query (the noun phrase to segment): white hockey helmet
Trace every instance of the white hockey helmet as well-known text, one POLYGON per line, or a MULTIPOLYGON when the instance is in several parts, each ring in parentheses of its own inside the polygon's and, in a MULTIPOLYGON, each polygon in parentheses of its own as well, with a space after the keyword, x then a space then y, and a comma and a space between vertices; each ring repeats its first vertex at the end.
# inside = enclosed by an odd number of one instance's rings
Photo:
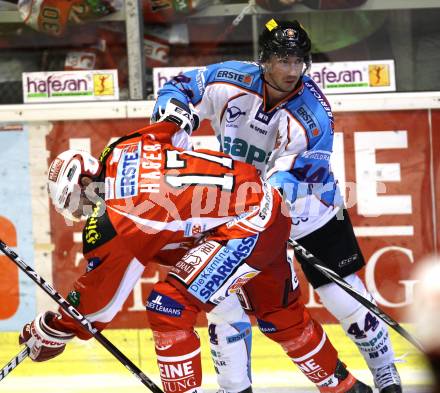
POLYGON ((81 190, 80 180, 82 176, 88 176, 92 177, 98 174, 100 169, 100 162, 89 153, 85 151, 71 149, 59 154, 50 165, 48 173, 48 190, 50 198, 56 209, 61 212, 67 209, 66 203, 68 199, 76 189, 81 190))

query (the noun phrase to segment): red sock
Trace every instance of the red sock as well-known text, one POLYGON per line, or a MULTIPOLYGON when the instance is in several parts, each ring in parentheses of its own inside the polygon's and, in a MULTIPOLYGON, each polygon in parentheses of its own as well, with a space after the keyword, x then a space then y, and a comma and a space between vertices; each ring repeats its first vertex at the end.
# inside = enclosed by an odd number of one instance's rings
POLYGON ((337 352, 327 337, 321 326, 316 321, 312 321, 307 326, 301 338, 290 343, 283 343, 283 346, 289 356, 310 381, 317 385, 325 384, 327 380, 333 376, 335 371, 338 358, 337 352))
POLYGON ((169 332, 153 332, 158 365, 163 388, 166 393, 182 393, 190 391, 196 393, 200 391, 196 388, 201 388, 202 378, 202 374, 200 348, 200 341, 197 333, 193 331, 180 330, 169 332))

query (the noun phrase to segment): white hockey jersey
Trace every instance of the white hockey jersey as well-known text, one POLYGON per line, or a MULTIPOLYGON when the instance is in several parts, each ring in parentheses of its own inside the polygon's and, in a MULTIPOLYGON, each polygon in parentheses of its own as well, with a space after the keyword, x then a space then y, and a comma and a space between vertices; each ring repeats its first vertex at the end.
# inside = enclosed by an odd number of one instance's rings
POLYGON ((165 106, 169 99, 174 98, 186 104, 192 103, 196 108, 201 119, 209 119, 215 132, 223 152, 228 154, 234 159, 252 164, 257 168, 262 176, 268 178, 277 171, 289 171, 297 179, 290 184, 290 189, 284 191, 295 201, 292 205, 292 235, 296 238, 302 237, 321 227, 335 215, 343 203, 339 188, 330 167, 333 141, 333 115, 328 101, 310 77, 304 76, 298 88, 284 99, 272 107, 267 105, 265 84, 260 67, 257 63, 230 61, 196 69, 180 75, 167 82, 160 91, 154 112, 165 106))

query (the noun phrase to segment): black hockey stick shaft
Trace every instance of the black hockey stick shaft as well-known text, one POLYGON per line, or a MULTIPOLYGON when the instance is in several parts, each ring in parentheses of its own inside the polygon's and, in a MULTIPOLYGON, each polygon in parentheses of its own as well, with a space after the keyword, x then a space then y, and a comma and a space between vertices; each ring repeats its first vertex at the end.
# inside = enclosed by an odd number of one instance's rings
POLYGON ((93 327, 92 323, 65 299, 48 283, 29 266, 12 250, 0 239, 0 250, 10 259, 60 306, 68 314, 89 333, 113 355, 118 360, 135 376, 147 387, 154 393, 163 393, 163 391, 149 378, 101 333, 97 329, 93 327))
POLYGON ((420 342, 414 337, 397 322, 373 303, 355 289, 340 276, 335 272, 327 267, 323 262, 308 251, 293 239, 289 239, 289 243, 293 246, 295 252, 299 254, 309 263, 322 274, 341 288, 392 328, 422 352, 424 352, 423 348, 420 342))
POLYGON ((27 358, 30 352, 30 350, 26 345, 22 351, 21 351, 9 362, 0 370, 0 381, 2 380, 14 370, 21 362, 27 358))

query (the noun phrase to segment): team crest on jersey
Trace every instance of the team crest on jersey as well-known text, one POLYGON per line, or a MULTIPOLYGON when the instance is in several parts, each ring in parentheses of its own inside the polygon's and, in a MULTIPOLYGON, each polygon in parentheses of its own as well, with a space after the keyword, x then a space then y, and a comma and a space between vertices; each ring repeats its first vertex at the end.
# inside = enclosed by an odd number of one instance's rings
POLYGON ((253 79, 253 75, 245 73, 240 72, 236 70, 228 69, 219 69, 216 74, 215 78, 218 80, 230 81, 233 82, 250 87, 252 85, 253 79))
POLYGON ((228 107, 226 110, 226 121, 229 123, 233 123, 242 116, 246 116, 246 112, 242 111, 239 107, 235 106, 231 106, 233 107, 228 107))

